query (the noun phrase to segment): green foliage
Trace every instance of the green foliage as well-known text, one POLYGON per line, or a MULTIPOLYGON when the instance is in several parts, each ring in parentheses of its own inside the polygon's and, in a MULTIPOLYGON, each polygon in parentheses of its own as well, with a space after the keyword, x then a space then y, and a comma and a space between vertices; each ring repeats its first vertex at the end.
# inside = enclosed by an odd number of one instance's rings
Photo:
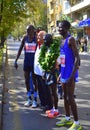
POLYGON ((72 21, 71 17, 70 17, 66 15, 62 14, 60 18, 60 21, 65 20, 70 21, 68 22, 72 22, 72 21))
POLYGON ((10 0, 2 0, 0 3, 1 10, 0 11, 0 41, 2 38, 6 38, 7 35, 13 30, 15 23, 16 22, 20 22, 22 17, 24 18, 25 16, 26 10, 25 6, 26 0, 12 0, 14 1, 10 0))
POLYGON ((15 37, 21 36, 25 33, 26 27, 28 24, 32 24, 37 28, 39 26, 46 30, 47 32, 47 19, 46 14, 47 16, 46 9, 47 11, 46 3, 45 3, 41 0, 31 0, 33 1, 27 0, 26 5, 27 13, 25 14, 27 14, 25 18, 22 18, 22 19, 21 23, 20 20, 17 24, 17 22, 15 22, 13 32, 12 30, 12 35, 15 37))
POLYGON ((0 49, 0 71, 2 67, 3 54, 3 51, 5 47, 3 48, 2 46, 0 49))
POLYGON ((49 48, 43 44, 42 48, 41 49, 39 58, 39 62, 43 70, 47 71, 45 72, 50 72, 53 68, 55 66, 56 60, 58 57, 60 53, 60 49, 59 51, 60 47, 60 43, 59 39, 55 38, 54 37, 53 42, 50 46, 49 48))
POLYGON ((47 7, 46 3, 45 3, 41 0, 33 0, 32 2, 29 0, 27 2, 27 6, 29 18, 27 19, 30 19, 30 23, 33 23, 36 27, 39 26, 44 27, 46 30, 47 26, 47 7), (34 8, 31 8, 31 4, 32 6, 34 8))
POLYGON ((25 29, 28 24, 34 24, 36 27, 39 26, 43 27, 43 25, 45 29, 47 28, 46 19, 47 21, 46 14, 47 14, 46 11, 47 10, 46 7, 46 3, 45 3, 41 0, 4 0, 0 1, 0 42, 2 41, 1 39, 5 39, 8 35, 9 33, 10 35, 12 31, 13 36, 17 37, 23 35, 24 32, 25 34, 25 29))

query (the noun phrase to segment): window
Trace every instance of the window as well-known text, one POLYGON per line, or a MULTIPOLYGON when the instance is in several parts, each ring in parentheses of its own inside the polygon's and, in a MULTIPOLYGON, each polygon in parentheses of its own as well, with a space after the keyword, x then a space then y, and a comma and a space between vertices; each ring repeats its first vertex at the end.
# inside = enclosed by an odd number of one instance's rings
POLYGON ((60 4, 62 4, 62 2, 64 1, 60 0, 60 4))

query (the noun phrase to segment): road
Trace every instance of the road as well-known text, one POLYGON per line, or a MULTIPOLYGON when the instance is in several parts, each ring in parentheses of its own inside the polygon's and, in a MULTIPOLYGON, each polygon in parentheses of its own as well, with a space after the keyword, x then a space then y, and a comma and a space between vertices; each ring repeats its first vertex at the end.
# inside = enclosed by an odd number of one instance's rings
MULTIPOLYGON (((28 107, 28 108, 23 106, 26 100, 26 90, 24 80, 23 71, 22 66, 23 68, 23 52, 18 61, 19 66, 18 70, 15 70, 14 66, 14 62, 20 43, 21 42, 9 41, 11 42, 7 42, 7 53, 5 65, 5 73, 4 88, 3 107, 3 126, 2 130, 67 130, 67 128, 66 127, 62 127, 60 128, 55 126, 56 121, 59 121, 64 115, 63 98, 61 101, 59 98, 59 108, 61 115, 61 116, 54 119, 51 119, 47 118, 45 114, 39 107, 35 108, 28 107)), ((76 96, 76 100, 78 108, 79 120, 82 126, 83 126, 83 130, 90 130, 90 54, 86 53, 82 53, 81 55, 80 53, 81 59, 81 65, 79 71, 79 83, 76 84, 76 91, 75 89, 76 96)), ((39 103, 39 98, 38 101, 39 103)))

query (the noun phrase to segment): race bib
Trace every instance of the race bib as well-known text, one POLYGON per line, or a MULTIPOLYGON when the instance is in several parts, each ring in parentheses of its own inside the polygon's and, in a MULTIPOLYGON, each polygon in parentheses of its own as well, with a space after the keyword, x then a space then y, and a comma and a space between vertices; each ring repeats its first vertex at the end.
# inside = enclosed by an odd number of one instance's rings
POLYGON ((25 47, 24 48, 26 52, 31 53, 35 53, 36 47, 36 43, 25 43, 25 47))
POLYGON ((65 55, 63 54, 61 55, 60 56, 60 62, 62 67, 65 67, 65 55))

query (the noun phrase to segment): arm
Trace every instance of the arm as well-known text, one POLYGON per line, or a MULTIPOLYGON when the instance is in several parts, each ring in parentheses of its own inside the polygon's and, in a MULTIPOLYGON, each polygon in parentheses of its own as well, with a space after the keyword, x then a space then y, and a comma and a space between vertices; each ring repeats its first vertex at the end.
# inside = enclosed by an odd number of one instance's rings
POLYGON ((72 50, 75 58, 74 64, 71 76, 70 77, 70 78, 74 78, 74 76, 78 67, 79 63, 79 55, 78 50, 76 46, 75 39, 72 37, 71 36, 68 43, 72 50))
POLYGON ((25 36, 24 36, 21 42, 21 44, 18 51, 15 61, 14 65, 17 70, 18 66, 17 61, 21 54, 22 50, 24 46, 25 40, 25 36))

